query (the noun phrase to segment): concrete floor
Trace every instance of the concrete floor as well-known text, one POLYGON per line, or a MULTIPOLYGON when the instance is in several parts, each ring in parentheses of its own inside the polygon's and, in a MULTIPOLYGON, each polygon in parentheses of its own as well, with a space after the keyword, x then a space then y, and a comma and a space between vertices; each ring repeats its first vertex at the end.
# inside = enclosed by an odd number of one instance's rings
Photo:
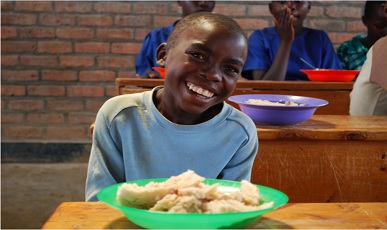
POLYGON ((84 188, 86 177, 87 167, 87 163, 1 163, 1 229, 40 229, 45 221, 46 221, 54 210, 61 202, 68 201, 84 201, 84 188))

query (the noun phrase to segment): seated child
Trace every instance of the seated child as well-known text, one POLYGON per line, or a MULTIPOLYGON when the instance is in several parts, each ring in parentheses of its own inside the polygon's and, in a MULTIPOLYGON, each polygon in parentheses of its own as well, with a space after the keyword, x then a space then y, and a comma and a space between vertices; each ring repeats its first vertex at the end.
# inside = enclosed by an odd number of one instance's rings
MULTIPOLYGON (((370 49, 367 55, 367 58, 357 79, 354 84, 353 89, 350 95, 350 115, 355 116, 387 116, 387 67, 386 63, 387 45, 387 37, 383 37, 376 42, 370 49)), ((387 17, 387 4, 386 6, 386 19, 387 17)))
MULTIPOLYGON (((163 27, 157 28, 148 33, 143 42, 140 52, 137 57, 136 62, 136 73, 137 77, 152 78, 160 78, 160 74, 156 71, 152 70, 152 67, 157 67, 156 58, 156 50, 158 46, 162 43, 167 41, 168 37, 175 26, 179 21, 179 20, 167 27, 163 27)), ((212 12, 215 6, 215 1, 177 1, 178 5, 182 7, 182 18, 192 13, 197 12, 212 12)))
POLYGON ((341 65, 329 38, 324 31, 304 27, 303 22, 309 12, 311 5, 311 1, 272 1, 269 5, 270 11, 274 18, 275 27, 265 28, 262 30, 257 30, 250 35, 249 42, 249 51, 242 75, 245 79, 266 80, 308 80, 307 75, 301 72, 300 69, 312 69, 309 65, 303 62, 301 58, 316 68, 337 69, 341 69, 341 65))
POLYGON ((384 1, 367 1, 365 5, 364 12, 362 19, 363 24, 367 27, 367 34, 360 34, 352 38, 352 40, 347 41, 340 45, 337 50, 337 54, 341 62, 343 69, 354 70, 361 70, 363 64, 366 59, 367 52, 368 52, 370 47, 379 39, 387 35, 387 19, 383 15, 381 4, 386 2, 384 1))
POLYGON ((94 131, 86 184, 86 201, 97 201, 96 195, 101 189, 113 184, 133 180, 151 178, 166 178, 180 174, 189 169, 204 177, 239 181, 250 180, 252 167, 258 148, 258 138, 255 124, 248 116, 224 102, 232 93, 241 74, 247 54, 248 45, 246 36, 240 26, 230 17, 215 13, 199 12, 184 17, 174 28, 166 43, 162 43, 157 50, 158 64, 166 70, 167 75, 164 86, 155 87, 152 91, 117 96, 110 99, 102 106, 97 115, 94 131))

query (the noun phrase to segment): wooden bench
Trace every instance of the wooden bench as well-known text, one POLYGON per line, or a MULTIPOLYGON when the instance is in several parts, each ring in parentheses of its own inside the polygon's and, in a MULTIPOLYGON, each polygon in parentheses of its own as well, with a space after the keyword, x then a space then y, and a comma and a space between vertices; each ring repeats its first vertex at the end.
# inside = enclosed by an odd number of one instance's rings
MULTIPOLYGON (((259 80, 249 81, 242 80, 237 82, 237 86, 232 95, 247 94, 279 94, 314 97, 319 98, 329 101, 328 105, 321 107, 316 110, 315 114, 330 115, 349 115, 349 95, 353 87, 353 82, 323 82, 289 81, 261 81, 259 80)), ((130 78, 117 78, 116 83, 117 95, 140 92, 151 90, 154 86, 164 85, 164 79, 152 79, 130 78)), ((228 101, 228 103, 239 109, 238 105, 232 102, 228 101)))

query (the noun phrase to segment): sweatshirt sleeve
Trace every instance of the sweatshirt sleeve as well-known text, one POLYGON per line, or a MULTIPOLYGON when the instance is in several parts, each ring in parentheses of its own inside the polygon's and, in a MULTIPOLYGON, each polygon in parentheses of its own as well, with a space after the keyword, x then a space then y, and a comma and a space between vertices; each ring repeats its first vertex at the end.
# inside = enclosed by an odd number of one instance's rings
POLYGON ((93 141, 89 161, 86 184, 85 193, 86 201, 96 201, 98 200, 96 196, 100 190, 110 185, 125 181, 123 158, 122 154, 116 144, 113 140, 110 128, 110 122, 104 114, 103 108, 98 112, 93 133, 93 141))

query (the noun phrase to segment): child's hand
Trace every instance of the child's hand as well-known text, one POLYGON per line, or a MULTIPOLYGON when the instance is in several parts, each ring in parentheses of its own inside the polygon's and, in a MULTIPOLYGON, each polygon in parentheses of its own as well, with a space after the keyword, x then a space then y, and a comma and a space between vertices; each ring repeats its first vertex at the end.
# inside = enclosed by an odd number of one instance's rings
POLYGON ((275 22, 277 30, 278 33, 281 40, 284 41, 292 42, 293 41, 295 36, 294 23, 294 18, 292 14, 291 10, 288 6, 284 5, 282 10, 279 15, 278 19, 275 18, 275 22))
POLYGON ((139 78, 161 78, 161 77, 158 72, 151 70, 147 70, 145 74, 141 75, 140 74, 136 74, 136 77, 139 78))

